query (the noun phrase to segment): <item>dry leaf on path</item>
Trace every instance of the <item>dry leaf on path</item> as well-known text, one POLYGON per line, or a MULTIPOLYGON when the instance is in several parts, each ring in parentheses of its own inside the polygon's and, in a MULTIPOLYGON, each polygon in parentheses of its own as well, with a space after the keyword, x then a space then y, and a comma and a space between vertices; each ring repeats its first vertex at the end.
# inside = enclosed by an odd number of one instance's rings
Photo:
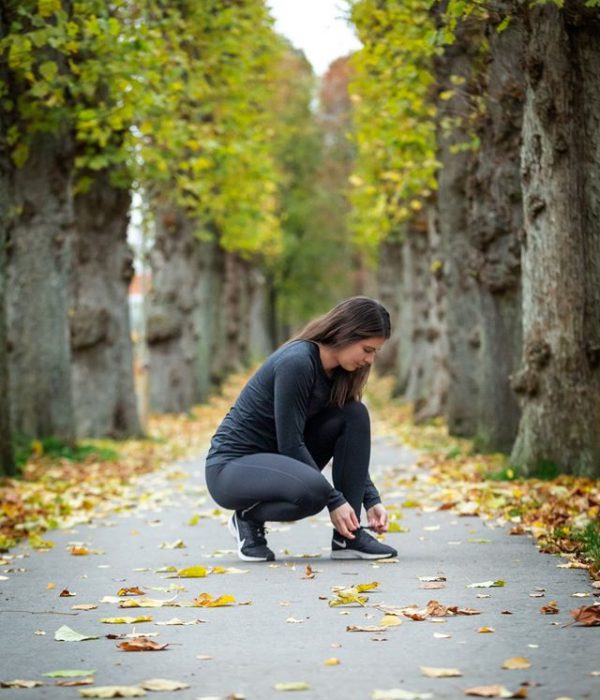
POLYGON ((310 688, 309 684, 305 682, 284 682, 280 683, 276 683, 274 686, 275 689, 279 691, 298 691, 309 690, 310 688))
POLYGON ((332 657, 327 659, 322 663, 325 665, 329 666, 333 666, 340 665, 341 663, 339 659, 334 657, 332 657))
POLYGON ((540 607, 540 613, 548 615, 553 614, 558 614, 560 611, 558 607, 557 601, 550 601, 547 605, 540 607))
POLYGON ((520 656, 512 657, 504 661, 502 665, 502 669, 514 670, 530 669, 531 663, 527 658, 520 656))
POLYGON ((150 691, 175 691, 189 688, 191 686, 186 683, 178 681, 174 681, 166 679, 150 679, 140 683, 139 686, 144 689, 150 691))
POLYGON ((86 635, 80 633, 63 624, 55 633, 54 638, 56 641, 75 642, 100 639, 99 637, 94 635, 86 635))
POLYGON ((99 622, 110 624, 132 624, 148 622, 152 622, 153 618, 150 616, 127 616, 123 617, 113 617, 101 618, 99 622))
POLYGON ((193 603, 193 607, 219 607, 232 605, 236 603, 234 596, 230 595, 222 595, 215 599, 213 596, 207 593, 200 593, 193 603))
POLYGON ((499 579, 497 580, 492 580, 481 582, 467 584, 466 588, 482 588, 499 587, 503 587, 506 585, 504 580, 499 579))
POLYGON ((0 688, 31 688, 38 687, 44 685, 40 681, 32 680, 17 679, 10 681, 0 681, 0 688))
POLYGON ((392 688, 394 689, 380 690, 374 690, 371 696, 371 700, 429 700, 434 697, 433 694, 426 692, 427 693, 413 692, 398 688, 392 688))
POLYGON ((306 575, 301 578, 306 579, 314 579, 315 577, 315 573, 316 573, 312 568, 310 564, 308 564, 307 566, 306 564, 305 574, 306 575))
POLYGON ((356 587, 352 587, 348 588, 343 588, 335 591, 335 596, 327 603, 331 607, 343 606, 357 604, 363 607, 369 600, 367 596, 360 595, 356 587))
POLYGON ((94 604, 78 604, 71 606, 72 611, 73 610, 77 610, 86 611, 97 609, 98 606, 94 604))
POLYGON ((579 623, 584 626, 596 626, 600 625, 600 604, 595 605, 583 606, 570 611, 571 616, 574 618, 574 622, 569 624, 579 623))
POLYGON ((465 689, 465 695, 472 696, 490 698, 503 698, 526 697, 526 690, 524 695, 516 695, 503 686, 497 685, 491 685, 489 686, 479 686, 465 689))
POLYGON ((389 627, 383 626, 368 626, 350 625, 346 627, 346 631, 351 632, 378 632, 387 631, 389 627))
POLYGON ((82 678, 69 680, 65 679, 57 681, 55 685, 61 687, 77 687, 81 686, 92 685, 95 683, 95 679, 92 677, 84 677, 82 678))
POLYGON ((208 572, 205 566, 198 565, 194 565, 196 566, 187 567, 177 571, 177 572, 166 578, 201 578, 206 577, 208 572))
POLYGON ((93 688, 85 689, 79 691, 81 697, 90 698, 120 698, 141 697, 146 695, 146 692, 138 686, 97 686, 93 688))
POLYGON ((198 624, 207 622, 208 621, 199 618, 194 620, 188 621, 184 621, 176 617, 166 621, 156 622, 155 621, 155 625, 162 626, 184 626, 198 624))
POLYGON ((157 651, 165 650, 169 646, 168 643, 160 644, 149 639, 147 637, 137 636, 130 640, 119 643, 117 647, 124 651, 128 652, 157 651))
POLYGON ((441 668, 435 667, 421 666, 420 668, 422 675, 433 678, 456 677, 462 676, 462 672, 458 669, 454 668, 441 668))
POLYGON ((483 626, 485 627, 480 627, 478 630, 479 633, 493 633, 496 631, 495 628, 491 627, 487 627, 483 626))
POLYGON ((64 589, 59 593, 59 597, 75 597, 77 593, 71 592, 68 589, 64 589))
POLYGON ((137 596, 142 596, 146 594, 139 587, 136 586, 132 587, 121 588, 117 593, 117 596, 126 596, 130 595, 137 596))
POLYGON ((51 678, 74 678, 84 676, 91 676, 96 673, 96 669, 87 669, 83 670, 69 669, 64 670, 59 670, 48 672, 41 675, 51 678))

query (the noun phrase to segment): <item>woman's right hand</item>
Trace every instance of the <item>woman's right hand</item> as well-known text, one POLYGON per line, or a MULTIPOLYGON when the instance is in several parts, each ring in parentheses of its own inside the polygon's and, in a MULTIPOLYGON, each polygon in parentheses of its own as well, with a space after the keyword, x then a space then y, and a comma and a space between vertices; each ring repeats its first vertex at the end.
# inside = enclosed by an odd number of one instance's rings
POLYGON ((359 528, 360 524, 353 508, 347 503, 344 504, 335 509, 330 512, 330 518, 332 523, 339 534, 346 538, 351 539, 355 538, 353 531, 359 528))

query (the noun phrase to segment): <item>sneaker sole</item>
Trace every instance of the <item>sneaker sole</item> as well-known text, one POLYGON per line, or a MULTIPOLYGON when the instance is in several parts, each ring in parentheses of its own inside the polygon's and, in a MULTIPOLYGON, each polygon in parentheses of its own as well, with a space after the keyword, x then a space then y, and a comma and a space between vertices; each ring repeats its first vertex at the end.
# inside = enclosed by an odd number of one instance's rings
POLYGON ((239 534, 233 523, 233 514, 228 521, 228 529, 236 541, 238 548, 238 558, 244 561, 252 562, 253 561, 259 562, 262 561, 271 561, 266 557, 255 557, 249 556, 243 553, 241 549, 241 543, 239 538, 239 534))
POLYGON ((368 560, 392 558, 398 555, 393 553, 385 554, 371 554, 354 550, 344 549, 346 550, 335 550, 331 552, 330 558, 344 560, 361 559, 368 560))

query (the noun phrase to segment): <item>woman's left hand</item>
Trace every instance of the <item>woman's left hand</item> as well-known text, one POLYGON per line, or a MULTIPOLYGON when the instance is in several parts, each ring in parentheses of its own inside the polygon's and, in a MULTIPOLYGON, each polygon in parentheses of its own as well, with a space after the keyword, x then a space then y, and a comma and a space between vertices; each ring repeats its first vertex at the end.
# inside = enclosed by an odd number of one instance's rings
POLYGON ((374 531, 379 534, 386 532, 388 527, 388 514, 383 504, 379 503, 369 508, 367 512, 367 515, 369 527, 374 531))

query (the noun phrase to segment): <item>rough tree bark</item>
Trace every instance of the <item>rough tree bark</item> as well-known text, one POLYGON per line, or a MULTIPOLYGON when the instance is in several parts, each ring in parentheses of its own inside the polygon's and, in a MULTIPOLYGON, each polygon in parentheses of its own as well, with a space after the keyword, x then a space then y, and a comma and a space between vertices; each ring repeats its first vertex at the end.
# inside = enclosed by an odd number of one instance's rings
POLYGON ((201 244, 194 236, 194 223, 180 210, 165 208, 157 211, 155 241, 149 257, 152 277, 151 288, 147 301, 147 322, 146 333, 149 350, 150 378, 150 408, 156 412, 186 412, 193 406, 197 391, 196 382, 196 371, 198 366, 197 337, 194 319, 198 281, 202 265, 201 244))
POLYGON ((445 321, 445 301, 441 262, 439 258, 440 238, 434 208, 429 206, 424 217, 412 222, 408 232, 405 250, 405 267, 410 285, 406 291, 406 300, 411 306, 410 316, 412 323, 410 338, 412 356, 407 377, 405 396, 414 406, 414 414, 417 421, 425 420, 442 414, 447 400, 449 380, 447 361, 447 345, 445 321))
POLYGON ((377 268, 377 285, 379 298, 390 314, 392 334, 379 353, 376 364, 378 374, 394 375, 397 392, 398 384, 400 347, 402 340, 402 336, 406 331, 402 323, 402 252, 404 243, 400 235, 391 234, 381 246, 377 268))
POLYGON ((69 134, 55 134, 41 134, 36 137, 28 161, 11 177, 10 206, 17 213, 9 224, 7 301, 8 350, 12 424, 15 433, 33 437, 54 435, 71 442, 76 437, 72 395, 69 323, 73 229, 73 208, 71 192, 71 157, 69 153, 69 134))
POLYGON ((520 240, 523 228, 523 220, 520 175, 520 145, 525 89, 522 65, 524 30, 522 21, 515 16, 506 29, 498 34, 497 26, 509 3, 502 0, 491 5, 492 12, 489 27, 489 64, 482 89, 485 95, 485 115, 476 128, 481 143, 467 184, 469 204, 469 230, 476 256, 476 276, 480 306, 481 340, 478 413, 476 432, 478 449, 510 452, 516 438, 520 413, 516 396, 510 386, 509 378, 520 363, 522 337, 521 318, 520 259, 520 240))
MULTIPOLYGON (((0 475, 14 475, 15 468, 10 425, 10 400, 7 361, 7 346, 5 304, 6 284, 6 254, 9 187, 9 176, 11 165, 9 150, 4 137, 8 121, 7 116, 0 104, 0 475)), ((1 13, 0 16, 0 37, 4 36, 5 32, 1 13)), ((0 82, 5 78, 5 71, 0 65, 0 82)))
POLYGON ((127 190, 116 188, 110 184, 108 171, 95 176, 90 190, 75 197, 76 228, 74 253, 74 284, 73 307, 70 320, 72 356, 73 398, 76 411, 76 431, 78 437, 121 437, 141 435, 133 377, 133 361, 128 300, 128 287, 133 275, 133 258, 127 242, 127 229, 129 218, 130 195, 127 190))
MULTIPOLYGON (((455 149, 470 138, 461 120, 468 116, 470 109, 468 97, 464 88, 456 91, 450 100, 438 99, 438 159, 442 165, 438 178, 437 201, 447 295, 446 300, 448 350, 448 366, 450 374, 446 408, 446 412, 450 434, 473 437, 477 430, 479 357, 480 353, 479 300, 474 277, 474 254, 468 231, 466 189, 471 152, 455 149), (448 132, 443 125, 450 119, 455 123, 448 132)), ((472 37, 468 26, 460 23, 456 31, 456 41, 445 49, 443 55, 436 60, 436 81, 440 95, 453 88, 450 76, 459 76, 469 84, 473 68, 473 52, 477 51, 479 42, 472 37)), ((443 9, 443 2, 438 9, 443 9)))
POLYGON ((522 172, 526 235, 523 250, 523 366, 512 384, 521 397, 522 416, 512 458, 529 472, 546 462, 557 466, 560 471, 600 477, 600 278, 600 180, 598 176, 598 155, 600 151, 600 17, 598 9, 585 8, 583 1, 570 0, 562 11, 551 4, 529 10, 526 58, 527 91, 523 129, 522 172))

